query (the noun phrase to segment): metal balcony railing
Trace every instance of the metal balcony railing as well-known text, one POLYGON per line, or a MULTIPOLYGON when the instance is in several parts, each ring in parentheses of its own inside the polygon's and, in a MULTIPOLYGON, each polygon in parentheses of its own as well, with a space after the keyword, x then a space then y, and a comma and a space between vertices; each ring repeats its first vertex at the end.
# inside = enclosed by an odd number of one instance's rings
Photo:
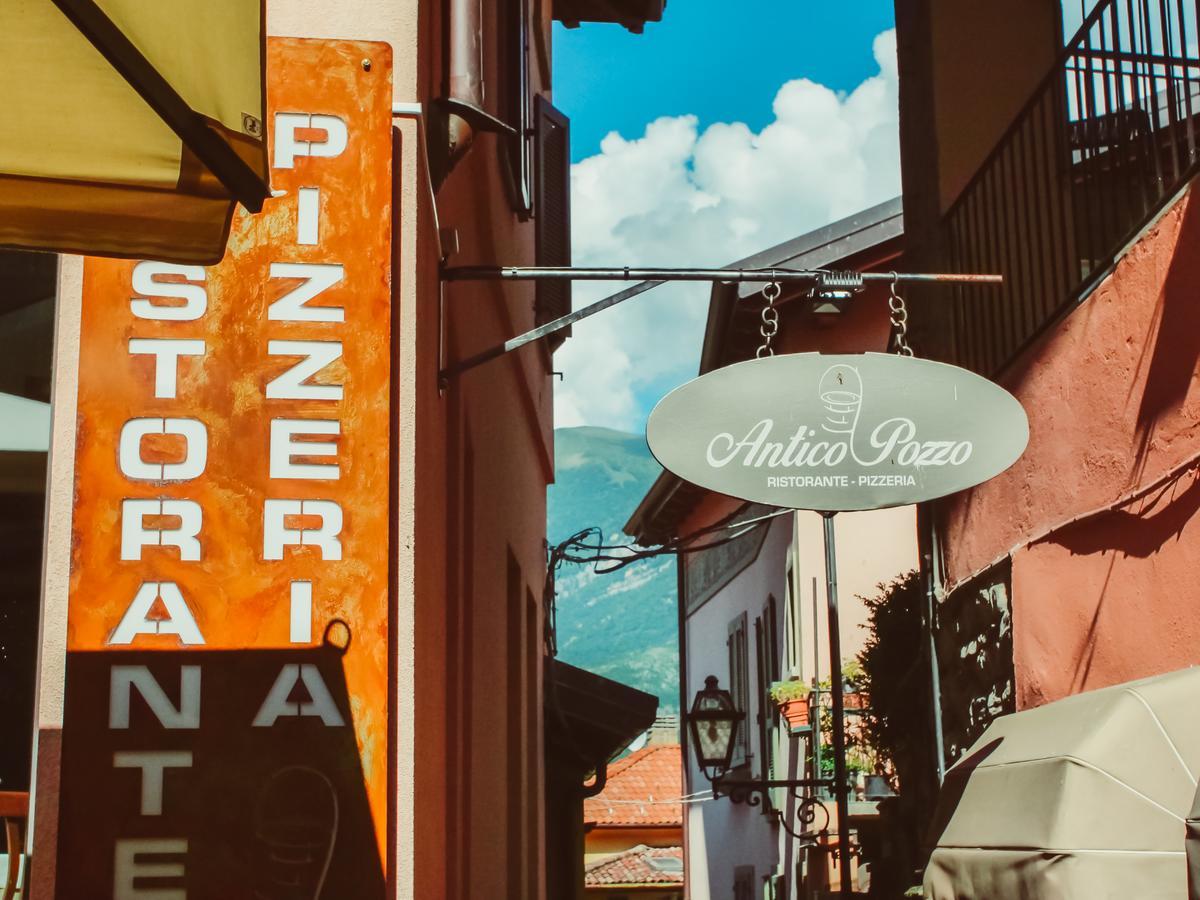
POLYGON ((1197 30, 1197 0, 1103 0, 1095 5, 1050 72, 943 219, 943 248, 958 271, 1001 272, 1007 277, 1003 288, 966 286, 957 290, 942 355, 986 375, 997 372, 1072 305, 1088 294, 1124 247, 1197 171, 1197 138, 1200 133, 1200 37, 1197 30))

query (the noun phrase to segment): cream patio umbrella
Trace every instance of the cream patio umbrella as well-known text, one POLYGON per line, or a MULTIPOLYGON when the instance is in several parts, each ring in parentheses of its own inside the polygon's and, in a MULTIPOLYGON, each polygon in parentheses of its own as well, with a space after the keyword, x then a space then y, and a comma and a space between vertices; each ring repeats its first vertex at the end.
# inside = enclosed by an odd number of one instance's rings
POLYGON ((1188 894, 1189 900, 1200 900, 1200 789, 1197 794, 1187 821, 1187 845, 1186 849, 1188 864, 1188 894))
POLYGON ((208 264, 221 258, 234 206, 238 201, 254 212, 268 195, 264 77, 265 45, 263 0, 1 0, 0 15, 0 246, 208 264))
POLYGON ((939 803, 936 846, 924 875, 925 896, 937 900, 1002 900, 1022 898, 1045 900, 1161 900, 1188 899, 1188 869, 1185 843, 1200 764, 1200 668, 1194 668, 1081 694, 997 719, 948 773, 939 803))

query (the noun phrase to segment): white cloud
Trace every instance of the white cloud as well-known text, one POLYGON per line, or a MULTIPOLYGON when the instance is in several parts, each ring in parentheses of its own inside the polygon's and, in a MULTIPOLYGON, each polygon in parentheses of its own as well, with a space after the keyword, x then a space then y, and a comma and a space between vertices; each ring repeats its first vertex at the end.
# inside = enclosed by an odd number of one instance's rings
MULTIPOLYGON (((601 152, 572 166, 573 251, 575 265, 646 265, 719 267, 896 196, 900 190, 895 33, 889 30, 875 37, 873 51, 881 71, 845 96, 807 79, 790 80, 779 89, 773 104, 774 120, 756 134, 743 123, 716 123, 699 133, 695 116, 666 117, 649 124, 643 136, 629 141, 613 132, 601 143, 601 152)), ((556 356, 556 368, 566 373, 564 382, 556 386, 556 424, 561 427, 588 424, 639 432, 644 426, 648 390, 664 391, 696 374, 710 287, 702 283, 666 285, 581 323, 556 356)), ((576 308, 620 289, 619 283, 578 283, 573 291, 576 308)))

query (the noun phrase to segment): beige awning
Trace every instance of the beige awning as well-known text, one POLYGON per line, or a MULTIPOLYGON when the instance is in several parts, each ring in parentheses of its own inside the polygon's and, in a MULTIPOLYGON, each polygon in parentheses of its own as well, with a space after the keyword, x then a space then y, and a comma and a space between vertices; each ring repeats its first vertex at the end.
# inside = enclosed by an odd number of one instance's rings
POLYGON ((0 193, 0 246, 208 264, 221 258, 235 202, 257 212, 268 193, 264 77, 265 53, 263 0, 3 0, 0 4, 0 193))
POLYGON ((936 900, 994 900, 998 898, 1041 898, 1057 900, 1095 900, 1125 898, 1182 900, 1188 896, 1186 822, 1196 793, 1200 756, 1200 667, 1086 693, 997 719, 947 775, 940 802, 936 845, 925 874, 925 895, 936 900))

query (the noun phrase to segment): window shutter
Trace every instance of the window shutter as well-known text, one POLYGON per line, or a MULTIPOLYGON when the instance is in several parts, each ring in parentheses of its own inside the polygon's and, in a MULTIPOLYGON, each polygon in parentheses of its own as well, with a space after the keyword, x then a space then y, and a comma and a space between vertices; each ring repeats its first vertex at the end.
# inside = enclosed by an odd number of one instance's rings
POLYGON ((729 690, 736 708, 745 715, 738 727, 731 764, 734 768, 748 763, 750 759, 750 748, 749 731, 755 724, 749 701, 749 687, 747 629, 748 616, 746 612, 742 612, 729 623, 728 628, 729 668, 730 676, 729 690))
MULTIPOLYGON (((770 631, 764 617, 757 617, 754 624, 756 656, 756 683, 755 700, 757 708, 756 721, 758 729, 761 765, 760 776, 765 779, 773 779, 775 763, 774 754, 774 733, 773 729, 774 707, 769 695, 770 685, 769 667, 770 663, 770 651, 769 647, 770 631)), ((764 815, 771 815, 775 804, 775 791, 771 790, 765 798, 767 802, 762 804, 761 811, 764 815)))
POLYGON ((803 634, 800 604, 802 594, 800 590, 797 572, 794 563, 787 570, 785 618, 786 670, 786 677, 798 677, 802 674, 803 660, 803 634))
MULTIPOLYGON (((536 106, 536 167, 535 214, 536 266, 571 266, 569 119, 539 94, 536 106)), ((537 281, 535 306, 536 324, 542 325, 568 314, 571 310, 571 282, 567 280, 537 281)), ((570 334, 569 327, 552 335, 547 339, 553 352, 570 334)))
POLYGON ((500 109, 502 119, 514 129, 514 134, 502 139, 499 144, 505 177, 505 186, 514 210, 522 221, 527 221, 533 211, 531 201, 534 127, 531 118, 530 54, 530 27, 529 0, 502 0, 498 4, 498 35, 501 72, 500 85, 500 109))

